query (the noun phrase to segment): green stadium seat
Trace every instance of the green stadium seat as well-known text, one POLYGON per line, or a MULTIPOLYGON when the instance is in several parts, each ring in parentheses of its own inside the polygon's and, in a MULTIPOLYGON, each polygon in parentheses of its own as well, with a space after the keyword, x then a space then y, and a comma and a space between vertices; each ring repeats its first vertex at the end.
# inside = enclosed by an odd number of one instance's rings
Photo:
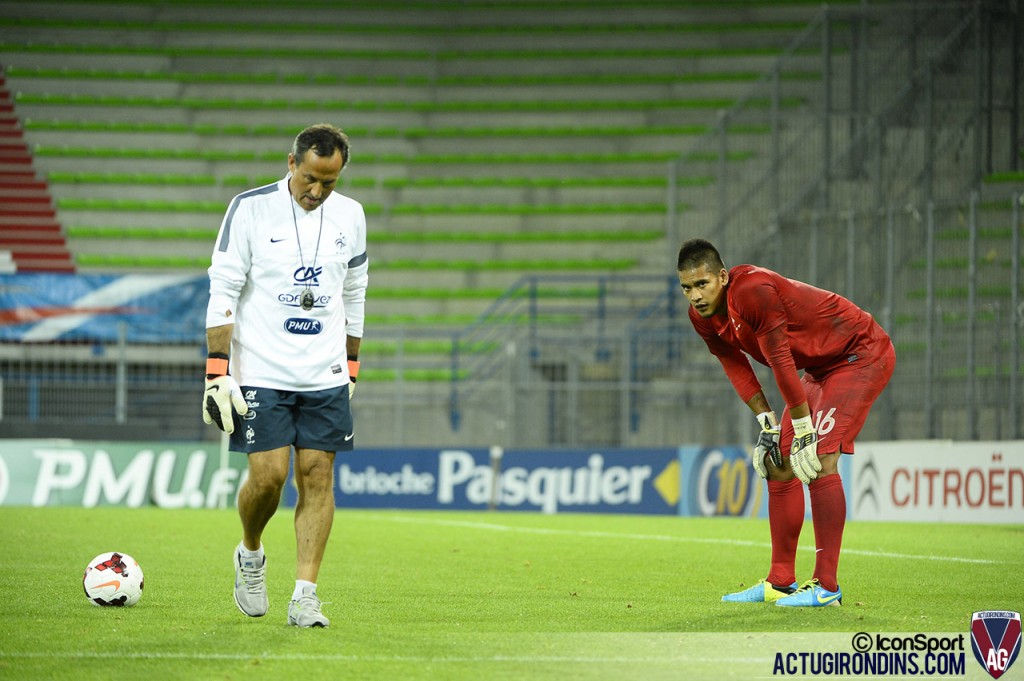
MULTIPOLYGON (((0 53, 35 160, 50 182, 59 216, 81 272, 204 271, 226 204, 238 192, 281 178, 291 137, 306 124, 328 119, 346 129, 353 141, 353 160, 338 189, 362 202, 368 215, 376 317, 384 325, 403 319, 431 319, 442 326, 466 321, 523 273, 647 273, 665 269, 668 165, 715 125, 717 112, 738 102, 816 10, 802 4, 749 2, 722 9, 686 3, 646 13, 638 5, 624 22, 620 4, 602 1, 564 7, 554 22, 538 26, 525 15, 491 3, 462 3, 456 25, 444 3, 423 5, 414 18, 397 22, 401 4, 385 0, 371 12, 347 7, 344 19, 330 12, 316 25, 264 21, 265 2, 233 4, 230 21, 215 10, 184 19, 149 19, 151 0, 126 0, 113 16, 101 6, 77 5, 53 18, 26 10, 0 20, 7 31, 0 53), (296 46, 296 37, 312 30, 342 38, 325 48, 296 46)), ((714 199, 715 154, 689 154, 679 167, 677 213, 699 212, 714 199)), ((771 102, 752 101, 766 118, 735 124, 727 161, 738 170, 757 162, 771 102)), ((786 73, 794 86, 816 87, 817 59, 808 53, 806 70, 786 73)), ((797 95, 782 100, 783 109, 800 109, 805 100, 797 95)))

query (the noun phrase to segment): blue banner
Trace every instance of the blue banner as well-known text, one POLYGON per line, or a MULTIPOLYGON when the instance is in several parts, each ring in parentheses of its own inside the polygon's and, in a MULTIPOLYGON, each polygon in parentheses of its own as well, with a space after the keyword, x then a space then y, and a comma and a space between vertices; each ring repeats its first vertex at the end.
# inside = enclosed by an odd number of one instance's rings
POLYGON ((679 449, 682 482, 679 514, 686 516, 742 516, 767 517, 767 492, 764 481, 754 471, 748 450, 738 446, 698 447, 690 446, 679 449))
POLYGON ((205 318, 210 289, 206 275, 82 275, 25 273, 0 275, 0 341, 24 341, 43 342, 59 340, 106 342, 116 341, 123 330, 127 342, 149 343, 202 342, 205 336, 205 318))
MULTIPOLYGON (((679 465, 677 449, 595 450, 507 450, 499 458, 486 449, 405 449, 401 450, 361 450, 337 453, 335 463, 335 499, 339 508, 474 509, 494 507, 506 510, 537 511, 546 513, 569 512, 676 514, 679 495, 679 465)), ((297 494, 291 480, 285 487, 284 505, 294 507, 297 494)))
MULTIPOLYGON (((713 447, 685 446, 679 449, 681 471, 681 491, 679 507, 679 514, 685 516, 742 516, 768 518, 768 499, 766 482, 758 476, 751 462, 751 448, 724 445, 713 447)), ((842 455, 838 465, 847 499, 848 517, 853 517, 851 503, 853 478, 852 455, 842 455)), ((811 515, 808 487, 804 486, 805 502, 805 517, 809 519, 811 515)))

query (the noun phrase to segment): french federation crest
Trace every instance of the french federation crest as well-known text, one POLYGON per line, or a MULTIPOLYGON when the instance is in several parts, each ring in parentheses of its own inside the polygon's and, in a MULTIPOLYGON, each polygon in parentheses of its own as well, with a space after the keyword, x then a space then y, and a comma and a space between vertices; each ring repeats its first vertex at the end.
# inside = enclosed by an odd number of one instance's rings
POLYGON ((983 611, 973 613, 971 625, 971 637, 972 649, 978 662, 995 679, 999 679, 1011 666, 1020 652, 1022 639, 1020 613, 1008 611, 983 611))

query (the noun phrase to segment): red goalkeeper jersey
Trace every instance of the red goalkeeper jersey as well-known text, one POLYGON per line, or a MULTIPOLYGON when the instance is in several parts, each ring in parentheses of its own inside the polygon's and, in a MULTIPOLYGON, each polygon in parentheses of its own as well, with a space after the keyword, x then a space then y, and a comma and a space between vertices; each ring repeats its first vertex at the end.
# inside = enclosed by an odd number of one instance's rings
POLYGON ((726 291, 728 315, 703 318, 690 306, 688 313, 694 328, 721 363, 736 391, 745 403, 762 389, 746 355, 771 368, 783 398, 789 407, 797 406, 807 399, 797 370, 804 370, 816 379, 821 379, 831 371, 855 362, 871 362, 888 347, 889 337, 872 316, 838 294, 786 278, 773 271, 750 265, 739 265, 730 270, 726 291))

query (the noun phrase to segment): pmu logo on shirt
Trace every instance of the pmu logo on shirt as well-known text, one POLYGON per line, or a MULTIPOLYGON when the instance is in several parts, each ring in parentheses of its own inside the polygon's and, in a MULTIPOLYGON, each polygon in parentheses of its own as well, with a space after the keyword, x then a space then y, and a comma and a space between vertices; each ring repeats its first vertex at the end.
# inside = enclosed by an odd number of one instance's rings
POLYGON ((1011 666, 1020 652, 1022 639, 1021 616, 1019 612, 1005 611, 981 611, 973 613, 971 625, 971 635, 972 649, 980 665, 995 679, 999 679, 1011 666))
POLYGON ((322 329, 322 324, 319 320, 299 318, 288 318, 284 323, 284 327, 287 332, 300 335, 315 335, 321 333, 322 329))

